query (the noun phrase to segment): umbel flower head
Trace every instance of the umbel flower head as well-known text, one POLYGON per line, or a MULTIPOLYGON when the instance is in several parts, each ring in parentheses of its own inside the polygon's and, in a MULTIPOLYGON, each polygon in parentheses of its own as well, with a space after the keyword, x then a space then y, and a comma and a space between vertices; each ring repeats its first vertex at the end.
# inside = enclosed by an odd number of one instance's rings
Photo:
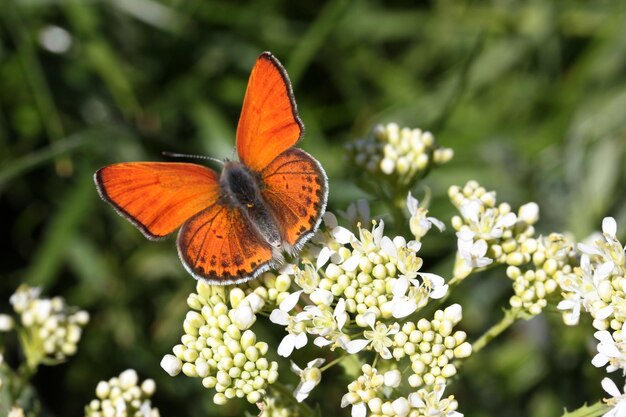
POLYGON ((367 137, 359 139, 347 145, 347 151, 348 157, 353 164, 367 172, 371 177, 392 183, 403 189, 408 189, 434 166, 440 165, 449 161, 453 155, 452 149, 440 147, 430 132, 405 127, 401 129, 395 122, 384 125, 380 124, 375 126, 367 137))
POLYGON ((74 307, 67 306, 63 298, 57 296, 50 299, 40 297, 41 289, 30 287, 24 284, 10 297, 10 301, 15 311, 19 316, 19 325, 18 330, 29 366, 34 369, 39 363, 52 364, 65 359, 75 353, 82 334, 82 330, 89 320, 89 316, 87 312, 74 307))
POLYGON ((166 355, 160 365, 173 377, 182 371, 188 377, 201 378, 205 387, 216 391, 213 399, 216 404, 224 404, 231 398, 245 398, 251 403, 258 403, 265 394, 267 386, 276 381, 278 364, 266 358, 268 347, 267 343, 257 340, 256 334, 250 328, 256 320, 256 313, 261 310, 267 301, 272 298, 281 298, 281 293, 276 284, 282 288, 284 280, 267 273, 263 279, 265 285, 262 290, 252 290, 246 295, 243 289, 236 287, 212 286, 199 280, 196 288, 197 292, 190 295, 187 301, 191 309, 187 314, 183 326, 185 333, 181 338, 181 343, 173 347, 173 354, 166 355))
POLYGON ((128 369, 120 374, 118 377, 114 377, 107 381, 100 381, 96 388, 96 395, 97 399, 92 400, 85 408, 85 417, 123 417, 127 416, 148 417, 159 417, 159 411, 156 407, 152 407, 150 399, 153 395, 156 389, 155 382, 151 379, 146 379, 140 384, 136 371, 132 369, 128 369))

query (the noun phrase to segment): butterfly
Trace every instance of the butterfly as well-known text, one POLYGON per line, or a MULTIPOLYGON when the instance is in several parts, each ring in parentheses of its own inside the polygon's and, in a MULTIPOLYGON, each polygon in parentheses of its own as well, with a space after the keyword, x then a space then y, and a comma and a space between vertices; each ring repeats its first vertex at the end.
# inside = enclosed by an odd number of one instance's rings
POLYGON ((114 207, 117 212, 137 227, 148 239, 159 240, 179 229, 177 241, 178 254, 186 270, 197 279, 220 285, 241 283, 255 278, 269 269, 278 267, 284 260, 284 252, 295 255, 314 233, 318 227, 325 209, 328 195, 328 183, 326 174, 320 163, 305 151, 294 147, 303 135, 304 127, 298 115, 295 99, 286 70, 271 53, 265 52, 257 59, 250 76, 236 133, 236 148, 239 161, 225 161, 220 173, 199 164, 167 162, 131 162, 108 165, 97 171, 94 178, 99 195, 114 207))

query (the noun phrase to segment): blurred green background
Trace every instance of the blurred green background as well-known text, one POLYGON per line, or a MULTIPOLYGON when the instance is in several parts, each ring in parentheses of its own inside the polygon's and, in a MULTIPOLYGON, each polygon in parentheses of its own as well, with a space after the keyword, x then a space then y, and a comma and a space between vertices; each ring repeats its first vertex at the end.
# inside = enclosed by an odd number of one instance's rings
MULTIPOLYGON (((48 416, 77 416, 93 396, 96 384, 130 367, 157 381, 158 390, 153 402, 164 416, 237 416, 253 408, 236 400, 226 407, 215 407, 199 380, 169 376, 157 365, 178 341, 186 308, 185 299, 195 284, 178 262, 173 239, 152 244, 97 197, 92 178, 95 169, 115 161, 162 160, 161 151, 205 154, 220 158, 233 156, 235 129, 250 69, 260 52, 270 50, 281 60, 290 75, 306 133, 302 146, 322 162, 330 178, 330 210, 339 210, 363 195, 353 184, 341 155, 345 142, 366 135, 375 122, 392 122, 431 130, 440 143, 455 150, 455 158, 425 181, 433 193, 431 214, 448 222, 454 211, 446 196, 448 186, 476 179, 515 207, 532 200, 541 205, 540 233, 569 230, 580 240, 599 227, 603 215, 611 214, 626 229, 624 150, 626 145, 626 5, 624 1, 357 1, 287 1, 239 2, 207 0, 0 0, 0 201, 2 236, 0 312, 9 312, 8 297, 21 282, 43 286, 47 295, 61 295, 93 315, 76 356, 64 365, 41 368, 34 381, 48 416)), ((566 329, 554 308, 535 320, 517 325, 466 363, 457 382, 447 392, 455 393, 466 416, 554 416, 600 398, 602 373, 589 363, 595 349, 590 322, 566 329)), ((512 289, 502 270, 498 269, 463 283, 452 298, 464 305, 464 326, 472 341, 500 318, 512 289)), ((449 277, 456 243, 451 231, 424 240, 425 268, 449 277)), ((311 402, 324 398, 324 415, 335 412, 348 382, 336 371, 312 395, 311 402)), ((17 363, 16 341, 8 338, 7 361, 17 363)), ((282 333, 263 334, 276 347, 282 333)), ((299 365, 312 358, 296 354, 299 365)), ((282 375, 291 374, 283 360, 282 375)))

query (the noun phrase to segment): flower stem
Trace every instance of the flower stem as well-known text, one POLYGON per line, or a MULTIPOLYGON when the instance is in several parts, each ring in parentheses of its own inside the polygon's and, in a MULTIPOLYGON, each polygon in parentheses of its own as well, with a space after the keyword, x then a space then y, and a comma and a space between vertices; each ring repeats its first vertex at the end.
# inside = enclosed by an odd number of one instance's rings
POLYGON ((601 401, 599 401, 591 405, 585 405, 573 411, 569 412, 565 412, 561 417, 597 417, 601 416, 609 411, 610 407, 606 404, 601 401))
POLYGON ((350 355, 341 355, 325 365, 319 369, 321 370, 319 371, 323 372, 331 367, 335 365, 350 355))
POLYGON ((501 321, 492 327, 486 332, 477 340, 476 340, 472 346, 472 353, 477 353, 483 348, 493 339, 499 335, 512 325, 519 317, 519 309, 512 309, 510 310, 505 310, 505 314, 501 321))

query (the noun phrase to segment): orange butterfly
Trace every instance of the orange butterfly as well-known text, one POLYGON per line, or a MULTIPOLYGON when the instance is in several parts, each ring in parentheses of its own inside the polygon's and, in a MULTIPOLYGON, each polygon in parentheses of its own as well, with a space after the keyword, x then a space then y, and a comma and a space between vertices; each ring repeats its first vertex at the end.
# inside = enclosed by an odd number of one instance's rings
POLYGON ((295 253, 313 234, 320 222, 326 206, 328 190, 327 177, 319 162, 302 150, 293 147, 303 135, 303 125, 298 115, 292 88, 285 69, 271 53, 265 52, 258 59, 250 75, 236 134, 236 144, 239 161, 226 161, 220 174, 204 166, 188 163, 131 162, 109 165, 95 172, 95 181, 99 194, 148 238, 154 240, 162 239, 180 227, 177 242, 179 256, 187 271, 196 278, 222 285, 245 282, 282 263, 282 252, 295 253))

